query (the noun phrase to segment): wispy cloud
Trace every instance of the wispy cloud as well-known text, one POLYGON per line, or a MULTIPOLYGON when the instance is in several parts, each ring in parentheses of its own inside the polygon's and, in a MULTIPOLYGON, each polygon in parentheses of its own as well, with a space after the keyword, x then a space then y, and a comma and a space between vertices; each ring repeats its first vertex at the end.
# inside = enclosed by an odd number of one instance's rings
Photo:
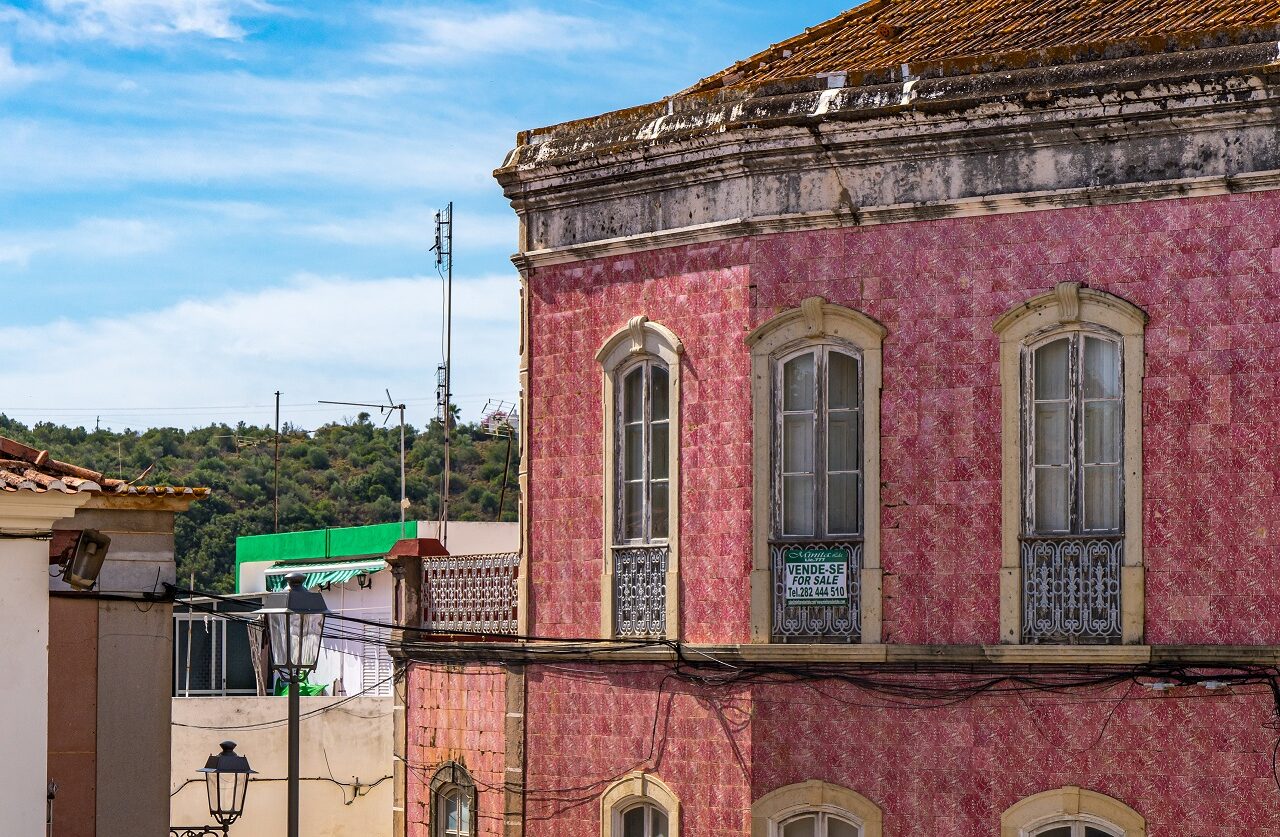
MULTIPOLYGON (((198 424, 213 420, 267 420, 269 413, 227 406, 263 404, 274 390, 283 389, 288 403, 309 405, 318 399, 375 398, 386 388, 411 404, 415 423, 428 421, 440 348, 438 322, 439 279, 410 277, 360 281, 342 277, 300 276, 286 285, 246 293, 224 294, 109 319, 44 323, 34 326, 0 328, 0 342, 11 347, 0 376, 0 411, 21 417, 93 422, 93 411, 102 411, 105 422, 121 425, 198 424)), ((512 399, 516 386, 517 349, 509 328, 518 304, 517 282, 510 276, 493 276, 455 282, 455 389, 465 413, 474 417, 488 397, 512 399)), ((344 413, 312 406, 294 409, 292 420, 306 426, 344 413)))
MULTIPOLYGON (((423 207, 404 207, 387 212, 355 217, 330 218, 320 222, 299 224, 286 229, 292 234, 355 246, 387 247, 392 246, 429 246, 432 242, 435 209, 423 207)), ((514 251, 517 246, 518 225, 514 216, 458 213, 455 217, 456 246, 460 249, 504 248, 514 251)))
POLYGON ((165 226, 150 220, 126 218, 88 218, 67 229, 20 232, 8 232, 0 235, 0 265, 25 267, 34 256, 50 253, 65 253, 80 256, 88 255, 94 260, 129 256, 160 251, 169 246, 175 237, 173 231, 165 226))
POLYGON ((399 39, 380 49, 376 57, 398 63, 422 63, 460 60, 490 54, 568 53, 614 49, 619 46, 622 40, 618 32, 602 21, 530 8, 493 12, 477 9, 462 11, 435 6, 426 6, 413 9, 383 12, 380 16, 400 33, 399 39))
POLYGON ((273 8, 260 0, 44 0, 41 11, 11 8, 0 11, 0 20, 17 25, 23 34, 46 40, 103 40, 122 45, 135 46, 179 36, 195 36, 223 40, 238 40, 247 33, 236 20, 241 15, 268 12, 273 8))
POLYGON ((39 68, 27 65, 19 65, 14 61, 10 46, 0 45, 0 92, 24 86, 42 77, 44 74, 39 68))

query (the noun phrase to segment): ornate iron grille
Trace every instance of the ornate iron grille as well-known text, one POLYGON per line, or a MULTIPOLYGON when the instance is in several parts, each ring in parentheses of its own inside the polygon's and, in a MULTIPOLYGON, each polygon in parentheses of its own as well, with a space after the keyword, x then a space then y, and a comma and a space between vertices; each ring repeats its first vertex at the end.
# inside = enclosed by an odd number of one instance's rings
POLYGON ((614 577, 615 632, 618 637, 663 637, 666 632, 666 581, 669 553, 668 545, 616 546, 613 551, 614 577))
POLYGON ((507 634, 517 634, 519 552, 478 555, 465 555, 425 559, 423 583, 424 613, 424 628, 439 630, 507 634))
POLYGON ((1025 643, 1107 644, 1121 642, 1121 568, 1123 564, 1123 536, 1106 537, 1024 538, 1020 544, 1023 581, 1023 617, 1022 638, 1025 643))
POLYGON ((820 642, 841 643, 855 643, 860 641, 860 575, 863 547, 861 540, 801 542, 770 542, 771 562, 773 581, 773 614, 772 641, 781 643, 820 642), (817 549, 840 549, 847 553, 847 603, 818 605, 787 605, 785 557, 787 550, 796 548, 817 549))

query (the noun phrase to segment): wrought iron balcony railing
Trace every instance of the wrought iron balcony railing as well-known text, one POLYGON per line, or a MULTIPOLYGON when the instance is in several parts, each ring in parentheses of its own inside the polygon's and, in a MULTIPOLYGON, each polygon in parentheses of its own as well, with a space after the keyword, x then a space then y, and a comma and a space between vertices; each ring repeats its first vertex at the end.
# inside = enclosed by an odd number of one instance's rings
POLYGON ((1023 599, 1022 637, 1023 643, 1102 644, 1118 643, 1122 640, 1121 571, 1123 564, 1123 536, 1075 537, 1028 537, 1021 540, 1022 595, 1023 599))
POLYGON ((772 610, 772 641, 782 643, 855 643, 860 641, 860 581, 863 551, 862 540, 804 542, 776 541, 770 543, 771 564, 773 581, 772 610))
POLYGON ((453 631, 498 634, 516 634, 518 630, 518 578, 520 553, 499 553, 494 554, 436 557, 424 559, 423 591, 424 607, 424 628, 446 632, 453 631))
POLYGON ((613 551, 614 599, 615 634, 620 637, 660 638, 666 635, 666 606, 669 547, 663 544, 616 546, 613 551))

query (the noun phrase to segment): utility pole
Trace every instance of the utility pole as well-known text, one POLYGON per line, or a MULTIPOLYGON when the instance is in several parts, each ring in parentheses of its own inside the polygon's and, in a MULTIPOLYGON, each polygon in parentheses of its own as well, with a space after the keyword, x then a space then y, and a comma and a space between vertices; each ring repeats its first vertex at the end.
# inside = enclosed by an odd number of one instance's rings
POLYGON ((453 203, 449 202, 445 209, 437 212, 435 218, 435 243, 432 249, 436 255, 436 266, 444 282, 443 315, 444 319, 443 338, 443 361, 437 372, 437 400, 443 427, 443 468, 441 498, 439 538, 442 544, 447 547, 447 533, 451 471, 451 437, 452 433, 451 390, 451 302, 453 263, 453 203))
POLYGON ((274 532, 279 533, 279 489, 280 459, 279 455, 280 447, 280 391, 275 391, 275 425, 274 448, 274 481, 273 500, 274 522, 274 532))

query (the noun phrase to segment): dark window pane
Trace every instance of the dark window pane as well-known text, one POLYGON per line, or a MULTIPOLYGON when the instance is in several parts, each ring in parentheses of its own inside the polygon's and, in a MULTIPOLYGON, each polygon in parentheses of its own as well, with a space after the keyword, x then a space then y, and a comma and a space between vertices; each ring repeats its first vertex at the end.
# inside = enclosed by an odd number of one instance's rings
POLYGON ((860 532, 860 505, 858 501, 859 474, 854 473, 832 474, 828 479, 828 534, 856 534, 860 532))
POLYGON ((669 488, 667 482, 654 482, 651 487, 652 506, 651 537, 655 539, 663 539, 668 537, 669 499, 669 488))
POLYGON ((1068 397, 1069 387, 1069 363, 1071 342, 1069 338, 1063 338, 1045 345, 1035 351, 1035 390, 1034 397, 1038 400, 1064 399, 1068 397))
POLYGON ((814 410, 815 391, 814 370, 815 357, 812 352, 792 359, 784 365, 783 376, 783 385, 784 389, 783 408, 787 411, 814 410))
POLYGON ((1038 832, 1036 837, 1071 837, 1071 826, 1060 826, 1044 831, 1038 832))
POLYGON ((1040 533, 1066 532, 1069 527, 1069 511, 1070 507, 1068 471, 1065 467, 1036 467, 1035 472, 1035 530, 1040 533))
POLYGON ((631 480, 643 478, 643 424, 638 424, 624 426, 624 479, 631 480))
POLYGON ((815 531, 815 478, 809 474, 801 476, 787 476, 783 478, 783 533, 787 535, 806 536, 813 535, 815 531))
POLYGON ((228 690, 241 690, 256 691, 256 679, 253 667, 248 629, 247 625, 242 622, 226 622, 227 650, 227 681, 226 685, 228 690))
POLYGON ((1086 402, 1084 406, 1084 464, 1119 464, 1121 449, 1121 412, 1122 402, 1118 400, 1086 402))
POLYGON ((668 419, 669 407, 669 374, 665 368, 654 366, 651 372, 652 381, 651 386, 652 397, 651 410, 651 416, 654 421, 668 419))
POLYGON ((814 417, 812 413, 784 416, 783 435, 783 471, 787 473, 813 473, 815 469, 815 438, 814 417))
POLYGON ((624 406, 623 417, 625 422, 634 422, 641 421, 643 417, 643 397, 644 385, 643 376, 644 368, 641 366, 634 369, 625 376, 623 391, 623 398, 624 406))
POLYGON ((667 837, 668 831, 668 819, 665 813, 655 807, 652 810, 652 833, 651 837, 667 837))
POLYGON ((656 422, 651 426, 650 439, 651 475, 652 479, 666 479, 669 475, 669 424, 665 422, 656 422))
POLYGON ((827 833, 824 837, 861 837, 862 831, 858 828, 850 823, 832 816, 827 816, 827 833))
POLYGON ((855 409, 861 406, 858 389, 858 360, 841 352, 831 351, 828 356, 828 379, 829 383, 828 402, 830 409, 855 409))
POLYGON ((1119 397, 1121 393, 1120 375, 1119 346, 1113 342, 1093 337, 1086 337, 1084 349, 1083 384, 1084 398, 1112 398, 1119 397))
POLYGON ((858 413, 850 411, 832 412, 828 419, 828 468, 833 471, 853 471, 861 469, 858 413))
POLYGON ((624 492, 624 522, 623 535, 625 539, 630 540, 643 538, 643 501, 644 487, 642 482, 625 483, 624 492))
POLYGON ((1118 531, 1121 527, 1121 468, 1117 464, 1107 466, 1088 466, 1084 468, 1084 527, 1090 531, 1118 531))
POLYGON ((1035 465, 1063 465, 1068 463, 1069 459, 1071 432, 1069 417, 1069 407, 1067 403, 1048 403, 1035 405, 1035 465))
POLYGON ((792 820, 786 823, 783 828, 783 837, 819 837, 816 834, 816 817, 809 815, 792 820))
POLYGON ((623 818, 623 837, 649 837, 645 833, 645 806, 637 806, 624 813, 623 818))

